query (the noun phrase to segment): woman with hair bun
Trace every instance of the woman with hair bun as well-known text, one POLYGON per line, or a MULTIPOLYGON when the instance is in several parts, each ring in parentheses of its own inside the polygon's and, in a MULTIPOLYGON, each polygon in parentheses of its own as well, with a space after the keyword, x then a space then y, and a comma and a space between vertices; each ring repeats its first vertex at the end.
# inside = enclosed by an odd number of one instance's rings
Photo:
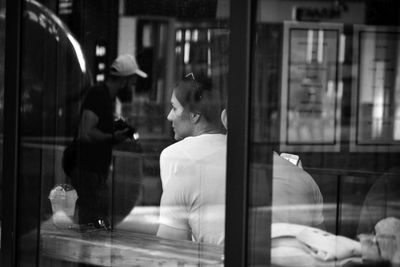
POLYGON ((221 100, 211 81, 207 77, 191 73, 184 78, 173 91, 171 99, 172 108, 167 118, 172 124, 174 132, 174 137, 177 142, 163 150, 160 157, 160 169, 163 192, 160 207, 160 225, 157 233, 159 237, 217 244, 224 244, 226 164, 226 140, 225 129, 221 122, 221 100))

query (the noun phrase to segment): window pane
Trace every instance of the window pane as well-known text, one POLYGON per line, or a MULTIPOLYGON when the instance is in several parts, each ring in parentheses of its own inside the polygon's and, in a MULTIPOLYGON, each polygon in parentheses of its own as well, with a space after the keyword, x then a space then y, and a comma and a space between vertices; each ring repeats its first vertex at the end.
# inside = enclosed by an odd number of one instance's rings
POLYGON ((18 263, 22 266, 94 265, 99 266, 172 266, 223 265, 225 232, 226 132, 220 117, 226 104, 228 66, 229 16, 227 1, 122 1, 42 1, 26 0, 24 7, 22 43, 21 114, 20 179, 18 201, 19 220, 18 263))
POLYGON ((400 151, 398 134, 399 116, 399 54, 400 50, 399 3, 395 1, 258 1, 253 63, 254 70, 251 97, 250 223, 257 226, 249 229, 249 244, 250 258, 262 249, 271 250, 271 259, 262 259, 262 264, 285 266, 313 266, 346 262, 387 261, 397 262, 399 253, 395 257, 396 245, 399 241, 400 201, 398 196, 400 172, 398 166, 400 151), (271 227, 270 248, 264 245, 265 227, 271 227))

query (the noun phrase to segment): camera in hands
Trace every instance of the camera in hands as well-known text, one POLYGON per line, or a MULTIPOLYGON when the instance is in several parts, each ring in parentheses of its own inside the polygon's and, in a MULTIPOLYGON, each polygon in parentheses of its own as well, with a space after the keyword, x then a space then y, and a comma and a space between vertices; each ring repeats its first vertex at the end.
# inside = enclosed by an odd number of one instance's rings
POLYGON ((114 121, 113 130, 114 132, 117 131, 128 129, 127 133, 125 134, 133 141, 138 141, 139 137, 139 133, 137 132, 136 128, 128 124, 124 118, 119 118, 114 121))

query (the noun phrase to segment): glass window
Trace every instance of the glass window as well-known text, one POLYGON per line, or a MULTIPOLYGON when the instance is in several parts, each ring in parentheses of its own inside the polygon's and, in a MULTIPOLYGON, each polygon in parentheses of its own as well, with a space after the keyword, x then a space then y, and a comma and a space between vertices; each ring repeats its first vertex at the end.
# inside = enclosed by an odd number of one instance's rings
POLYGON ((62 264, 108 266, 172 266, 223 265, 225 232, 226 131, 220 116, 226 104, 229 47, 228 4, 215 1, 68 1, 47 1, 25 0, 23 10, 20 143, 18 206, 18 240, 17 258, 19 266, 58 266, 62 264))
POLYGON ((399 44, 400 40, 399 15, 399 3, 394 1, 285 1, 258 1, 252 62, 253 69, 251 97, 250 142, 250 220, 261 226, 249 229, 249 247, 256 247, 255 251, 267 249, 257 237, 262 236, 266 231, 264 227, 271 227, 271 237, 270 259, 260 264, 278 266, 318 266, 322 264, 376 262, 399 262, 399 245, 400 220, 398 191, 400 174, 398 166, 400 149, 398 132, 399 118, 399 44), (271 225, 266 225, 268 214, 271 214, 271 225))
MULTIPOLYGON (((17 216, 17 246, 16 257, 18 266, 86 265, 95 266, 224 266, 225 226, 244 222, 225 221, 225 197, 236 192, 233 187, 226 193, 226 125, 230 40, 230 0, 157 1, 153 0, 118 1, 24 0, 22 17, 19 124, 17 216)), ((238 203, 249 203, 243 219, 247 219, 245 266, 320 266, 400 263, 400 201, 399 197, 400 117, 399 67, 400 57, 400 5, 397 0, 318 1, 314 0, 261 0, 255 2, 251 41, 251 71, 249 92, 250 100, 248 155, 243 155, 243 166, 227 166, 229 171, 239 170, 249 162, 248 177, 244 177, 238 203)), ((0 0, 0 134, 3 137, 3 128, 4 2, 0 0)), ((247 127, 247 116, 242 116, 233 125, 247 127)), ((250 70, 244 69, 238 80, 242 84, 250 70)), ((229 93, 232 97, 239 89, 231 87, 229 93)), ((0 179, 0 200, 4 189, 0 179)), ((237 233, 237 240, 242 240, 244 233, 237 233)))

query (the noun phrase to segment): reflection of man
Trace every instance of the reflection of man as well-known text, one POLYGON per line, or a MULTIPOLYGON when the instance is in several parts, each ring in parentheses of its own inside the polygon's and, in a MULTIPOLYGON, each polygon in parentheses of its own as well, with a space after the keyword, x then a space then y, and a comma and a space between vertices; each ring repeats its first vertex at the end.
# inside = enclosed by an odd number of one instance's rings
MULTIPOLYGON (((273 183, 272 206, 272 222, 275 223, 280 222, 298 224, 315 227, 324 228, 323 205, 323 198, 319 188, 313 178, 305 171, 301 168, 301 161, 297 166, 285 159, 281 157, 275 152, 273 152, 273 183)), ((227 113, 225 109, 221 112, 221 118, 223 125, 227 128, 228 126, 227 113)))
POLYGON ((86 224, 92 223, 97 227, 104 225, 108 226, 108 187, 106 183, 110 163, 112 154, 112 145, 124 141, 127 137, 128 129, 113 131, 113 102, 118 92, 133 85, 136 81, 136 75, 143 77, 147 77, 147 75, 139 69, 135 58, 130 55, 121 55, 111 65, 109 78, 103 83, 98 84, 90 88, 82 106, 81 117, 77 139, 79 144, 78 148, 77 165, 73 171, 71 176, 73 185, 76 189, 79 197, 77 203, 79 215, 79 224, 86 224))
POLYGON ((279 156, 275 151, 273 157, 273 178, 272 221, 298 224, 315 227, 324 228, 323 207, 323 198, 318 186, 312 177, 300 167, 295 165, 279 156))

